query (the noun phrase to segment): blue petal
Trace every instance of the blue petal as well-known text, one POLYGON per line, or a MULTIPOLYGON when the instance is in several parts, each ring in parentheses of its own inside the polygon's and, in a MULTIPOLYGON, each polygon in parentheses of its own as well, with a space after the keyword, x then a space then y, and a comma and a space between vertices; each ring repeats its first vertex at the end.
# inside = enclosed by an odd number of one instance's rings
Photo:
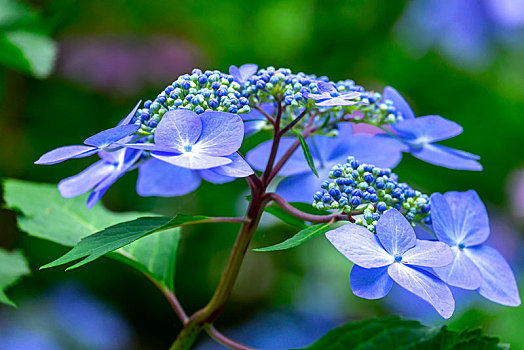
POLYGON ((174 109, 164 114, 155 131, 155 143, 159 146, 167 146, 175 149, 179 152, 184 152, 186 146, 192 146, 196 143, 202 132, 202 122, 200 117, 194 112, 183 109, 174 109))
POLYGON ((201 170, 206 169, 213 168, 231 163, 231 159, 224 157, 219 157, 206 155, 193 152, 187 152, 180 155, 163 154, 155 152, 152 152, 151 155, 158 159, 176 166, 182 167, 193 170, 201 170))
POLYGON ((333 92, 337 92, 337 90, 334 84, 330 82, 329 83, 325 82, 318 82, 317 84, 318 92, 323 95, 328 95, 325 97, 329 97, 330 96, 329 94, 333 92))
POLYGON ((99 201, 109 188, 109 186, 104 188, 103 188, 100 190, 91 192, 91 193, 88 198, 86 205, 87 208, 90 209, 99 201))
POLYGON ((364 227, 356 224, 347 224, 326 233, 327 238, 340 253, 355 264, 365 268, 374 268, 386 266, 392 264, 394 260, 392 256, 386 252, 379 242, 376 236, 364 227))
POLYGON ((442 317, 446 319, 450 318, 454 312, 455 304, 452 294, 448 287, 441 281, 426 271, 399 263, 393 263, 388 268, 388 272, 390 276, 397 284, 431 304, 442 317))
POLYGON ((322 183, 328 176, 329 172, 329 168, 317 169, 319 176, 318 177, 310 171, 305 173, 289 177, 281 181, 278 185, 276 192, 289 202, 304 202, 311 203, 313 200, 313 195, 319 190, 322 183))
POLYGON ((479 288, 482 281, 482 277, 479 270, 473 262, 458 247, 453 247, 451 252, 455 255, 452 263, 446 266, 433 268, 434 272, 441 280, 449 285, 470 290, 475 290, 479 288))
POLYGON ((139 173, 137 183, 137 193, 142 196, 160 196, 165 197, 185 195, 197 189, 201 181, 198 172, 180 167, 174 166, 168 163, 152 158, 139 166, 139 173))
POLYGON ((142 101, 141 99, 135 106, 131 112, 125 118, 120 121, 118 125, 126 125, 130 123, 142 101))
POLYGON ((246 177, 254 173, 254 172, 242 156, 236 152, 226 157, 232 161, 231 163, 215 168, 209 169, 219 175, 236 178, 246 177))
POLYGON ((406 251, 402 256, 402 262, 405 264, 426 267, 440 267, 448 265, 453 261, 453 254, 449 246, 442 242, 423 240, 419 240, 417 239, 414 247, 406 251))
POLYGON ((452 149, 436 144, 427 144, 422 147, 423 148, 410 150, 413 156, 429 163, 452 169, 461 170, 467 170, 478 171, 482 170, 482 165, 475 160, 470 158, 466 158, 461 156, 452 149))
POLYGON ((41 165, 49 165, 58 163, 68 159, 75 158, 80 158, 89 156, 96 153, 98 150, 90 146, 78 145, 74 145, 72 146, 66 146, 58 148, 46 153, 39 158, 35 163, 41 165))
POLYGON ((88 145, 100 148, 103 148, 108 146, 115 142, 120 140, 132 134, 138 130, 140 126, 133 124, 126 125, 120 125, 116 127, 102 131, 88 138, 83 142, 88 145))
POLYGON ((82 194, 89 191, 104 179, 111 174, 114 169, 114 165, 108 163, 103 161, 98 161, 77 175, 62 180, 58 185, 59 190, 61 195, 66 198, 71 198, 82 194))
POLYGON ((227 176, 222 175, 217 173, 212 169, 208 169, 204 170, 200 170, 199 173, 202 178, 208 182, 215 184, 222 184, 230 182, 234 180, 235 178, 227 176))
POLYGON ((143 152, 135 150, 129 149, 122 149, 115 152, 106 152, 109 153, 114 153, 117 163, 113 163, 114 167, 114 171, 106 178, 97 185, 94 189, 94 191, 101 191, 105 193, 106 190, 129 170, 136 162, 140 157, 143 152))
POLYGON ((503 305, 512 306, 519 306, 521 302, 515 277, 509 265, 501 254, 493 248, 485 245, 478 246, 464 249, 464 254, 472 260, 479 270, 483 280, 478 290, 480 294, 489 300, 496 302, 503 305))
POLYGON ((431 215, 433 231, 439 240, 451 246, 456 246, 458 243, 458 236, 455 227, 455 223, 451 209, 445 197, 439 193, 433 193, 431 196, 431 215))
POLYGON ((401 121, 393 124, 393 128, 402 136, 411 138, 417 143, 428 143, 447 139, 459 135, 463 130, 461 126, 454 122, 448 120, 439 116, 425 116, 417 118, 401 121))
POLYGON ((471 246, 481 244, 485 242, 490 234, 489 221, 488 215, 485 207, 478 195, 473 189, 465 192, 459 192, 453 191, 445 193, 444 197, 449 205, 453 216, 454 229, 456 237, 457 243, 462 243, 467 246, 471 246))
POLYGON ((237 151, 240 147, 242 143, 244 135, 244 126, 242 120, 238 115, 229 113, 213 111, 206 111, 200 115, 202 123, 202 132, 199 138, 193 147, 193 152, 197 152, 203 154, 211 156, 227 156, 237 151))
POLYGON ((323 107, 344 106, 349 106, 354 105, 358 103, 358 101, 351 101, 337 97, 333 98, 329 98, 322 101, 317 101, 315 105, 323 107))
POLYGON ((390 209, 384 213, 378 221, 376 225, 377 236, 380 242, 387 252, 393 256, 400 255, 402 256, 407 250, 415 246, 416 242, 416 236, 412 226, 404 216, 397 209, 390 209))
POLYGON ((258 70, 258 66, 254 64, 244 64, 238 68, 234 65, 230 66, 229 70, 229 74, 233 76, 234 79, 238 82, 243 83, 248 80, 248 78, 255 74, 258 70))
MULTIPOLYGON (((266 117, 258 110, 253 108, 250 112, 246 114, 242 114, 241 117, 244 123, 244 134, 247 136, 259 131, 262 127, 266 125, 266 117)), ((272 115, 275 108, 274 103, 264 103, 260 106, 267 114, 272 115)))
POLYGON ((350 274, 350 283, 352 291, 356 296, 367 299, 379 299, 387 295, 391 289, 394 281, 388 276, 388 268, 384 267, 367 269, 354 264, 350 274))
POLYGON ((416 118, 412 110, 409 105, 397 90, 389 86, 386 86, 383 92, 382 101, 390 100, 393 104, 396 109, 402 114, 404 120, 416 118))

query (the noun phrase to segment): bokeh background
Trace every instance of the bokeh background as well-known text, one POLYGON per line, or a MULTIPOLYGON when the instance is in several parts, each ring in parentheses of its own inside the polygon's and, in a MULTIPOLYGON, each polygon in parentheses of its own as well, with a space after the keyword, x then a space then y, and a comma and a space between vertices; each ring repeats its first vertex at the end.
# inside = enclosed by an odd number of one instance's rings
MULTIPOLYGON (((77 144, 97 131, 111 127, 126 114, 139 99, 154 98, 165 86, 194 67, 225 70, 232 64, 254 63, 328 76, 334 80, 350 78, 369 89, 381 90, 391 84, 405 96, 417 115, 439 114, 464 126, 464 133, 445 144, 481 155, 484 172, 451 171, 421 162, 407 154, 396 170, 401 179, 426 192, 475 189, 488 207, 491 225, 490 244, 500 249, 511 264, 524 291, 523 225, 524 221, 524 1, 520 0, 357 0, 175 1, 105 0, 79 1, 65 0, 17 2, 30 14, 24 17, 6 9, 16 0, 1 0, 0 5, 0 33, 12 25, 54 39, 58 52, 50 75, 15 62, 6 50, 0 54, 0 176, 55 183, 84 169, 92 160, 81 158, 50 167, 32 165, 41 154, 60 145, 77 144)), ((41 271, 37 268, 67 251, 55 244, 32 238, 17 230, 13 211, 0 211, 0 247, 24 250, 33 272, 8 291, 20 305, 18 309, 0 305, 0 349, 167 349, 181 325, 162 296, 148 280, 120 262, 104 259, 66 273, 60 268, 41 271)), ((444 323, 423 303, 406 297, 398 287, 381 301, 367 301, 353 296, 348 285, 350 263, 320 237, 296 249, 273 253, 248 253, 232 299, 216 325, 227 334, 252 346, 276 349, 305 346, 331 328, 347 321, 396 313, 432 324, 444 323)), ((235 225, 209 226, 185 228, 176 271, 176 292, 188 312, 206 304, 219 279, 236 234, 235 225)), ((219 187, 204 183, 196 192, 180 198, 140 198, 135 192, 136 172, 125 176, 107 192, 103 204, 115 211, 138 210, 173 215, 179 212, 213 215, 241 215, 246 205, 246 184, 240 180, 219 187)), ((448 323, 452 329, 481 326, 488 335, 497 335, 516 349, 524 348, 524 308, 507 308, 484 300, 475 293, 456 292, 458 309, 448 323)), ((262 246, 282 241, 295 231, 266 214, 252 246, 262 246)), ((31 59, 53 58, 53 41, 32 46, 31 59)), ((221 349, 203 337, 198 349, 221 349)), ((253 136, 244 147, 256 144, 264 136, 253 136)))

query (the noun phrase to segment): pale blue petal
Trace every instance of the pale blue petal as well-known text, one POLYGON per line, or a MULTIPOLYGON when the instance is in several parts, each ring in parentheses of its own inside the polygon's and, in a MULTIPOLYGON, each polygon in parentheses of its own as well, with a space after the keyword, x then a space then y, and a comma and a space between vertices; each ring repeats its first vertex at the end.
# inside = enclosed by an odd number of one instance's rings
POLYGON ((317 84, 318 92, 321 94, 326 95, 326 93, 329 97, 329 94, 333 92, 337 92, 337 90, 334 84, 329 82, 330 83, 324 82, 318 82, 317 84))
POLYGON ((389 275, 397 284, 431 304, 435 309, 443 318, 447 319, 451 317, 454 311, 455 303, 451 292, 447 285, 426 271, 399 263, 395 263, 389 266, 388 271, 389 275))
POLYGON ((122 120, 120 121, 118 125, 125 125, 130 123, 142 101, 141 99, 135 106, 131 112, 122 120))
POLYGON ((172 165, 154 158, 151 158, 139 166, 139 172, 136 189, 138 194, 142 196, 160 196, 164 197, 179 196, 187 194, 197 189, 201 181, 197 171, 195 171, 172 165))
POLYGON ((165 145, 152 143, 127 143, 122 145, 123 147, 141 150, 146 150, 150 151, 163 152, 175 154, 182 154, 183 152, 178 147, 174 147, 169 145, 165 145))
POLYGON ((445 197, 439 193, 433 193, 431 196, 431 216, 433 231, 439 240, 451 246, 454 246, 458 244, 458 238, 454 222, 453 214, 449 205, 445 197))
POLYGON ((446 266, 433 268, 434 272, 441 280, 449 285, 470 290, 475 290, 479 288, 482 281, 482 277, 478 268, 458 247, 452 247, 452 251, 454 255, 454 258, 452 263, 446 266))
POLYGON ((436 144, 426 144, 421 148, 411 150, 411 154, 415 157, 432 164, 452 169, 461 170, 482 171, 482 165, 474 159, 462 157, 452 149, 436 144))
POLYGON ((413 265, 425 267, 440 267, 448 265, 453 261, 453 254, 450 247, 446 244, 442 242, 423 240, 419 240, 417 239, 414 247, 406 251, 402 256, 402 263, 410 265, 413 265))
MULTIPOLYGON (((288 176, 303 173, 310 171, 310 170, 302 150, 299 146, 297 149, 277 174, 281 176, 288 176)), ((267 164, 272 145, 272 140, 260 144, 246 154, 246 159, 251 166, 256 170, 263 171, 267 164)), ((275 165, 285 153, 291 145, 295 142, 296 138, 287 137, 283 137, 280 142, 275 161, 275 165)))
POLYGON ((478 291, 483 296, 489 300, 496 302, 503 305, 512 306, 519 306, 521 302, 517 285, 515 278, 510 266, 501 254, 493 248, 485 245, 478 246, 464 249, 464 254, 471 259, 478 268, 483 279, 478 291))
POLYGON ((230 182, 234 180, 235 180, 235 178, 227 176, 222 175, 215 172, 214 169, 207 169, 205 170, 200 170, 199 173, 202 178, 208 182, 215 184, 221 184, 230 182))
POLYGON ((89 196, 86 205, 87 208, 90 209, 99 201, 108 189, 110 187, 106 187, 98 191, 93 191, 89 196))
POLYGON ((480 160, 481 157, 477 155, 464 151, 452 148, 442 145, 438 145, 438 146, 441 150, 446 151, 449 153, 453 153, 460 157, 465 158, 476 160, 480 160))
POLYGON ((54 164, 73 158, 80 158, 89 156, 96 153, 98 151, 95 147, 80 145, 75 145, 71 146, 66 146, 58 148, 46 153, 39 158, 34 164, 43 165, 49 165, 54 164))
POLYGON ((135 150, 129 149, 123 149, 115 152, 115 160, 117 160, 117 163, 113 163, 114 167, 114 171, 106 178, 97 185, 94 189, 94 191, 101 191, 105 192, 108 188, 128 171, 136 162, 140 157, 143 152, 135 150))
POLYGON ((211 156, 207 155, 193 152, 187 152, 180 155, 168 155, 152 152, 151 155, 156 158, 176 166, 183 167, 189 169, 196 170, 200 170, 212 168, 228 164, 232 162, 230 158, 211 156))
POLYGON ((258 66, 254 64, 244 64, 238 68, 234 65, 230 66, 229 70, 229 74, 233 76, 235 80, 241 83, 247 81, 249 77, 250 77, 256 73, 258 69, 258 66))
POLYGON ((231 163, 215 168, 209 169, 219 175, 230 177, 238 178, 242 177, 246 177, 254 173, 254 172, 249 165, 242 156, 236 152, 226 157, 232 161, 231 163))
POLYGON ((451 138, 460 134, 463 130, 461 126, 454 122, 438 116, 426 116, 417 118, 405 120, 393 124, 393 128, 402 136, 414 139, 413 142, 423 144, 451 138))
POLYGON ((103 148, 108 146, 115 142, 120 140, 132 134, 138 130, 140 126, 133 124, 128 124, 126 125, 120 125, 116 127, 102 131, 86 139, 84 142, 86 145, 95 146, 93 147, 103 148))
POLYGON ((322 183, 328 176, 329 168, 318 169, 319 178, 310 171, 306 173, 301 174, 289 177, 281 181, 278 185, 276 192, 289 202, 302 202, 313 203, 313 195, 319 190, 322 183))
POLYGON ((89 191, 108 176, 114 171, 115 166, 103 161, 98 161, 77 175, 64 179, 58 184, 58 188, 62 197, 69 198, 75 197, 89 191))
POLYGON ((416 242, 416 236, 413 228, 406 218, 397 210, 393 208, 386 211, 377 222, 376 229, 378 238, 387 252, 393 256, 398 255, 402 255, 409 249, 415 246, 416 242))
POLYGON ((238 115, 229 113, 213 111, 207 111, 199 115, 202 122, 202 132, 199 138, 193 147, 193 152, 197 152, 203 154, 211 156, 227 156, 237 151, 240 147, 242 143, 244 134, 244 128, 242 120, 238 115))
POLYGON ((416 118, 412 110, 409 105, 396 89, 389 86, 386 86, 383 92, 382 101, 390 100, 393 104, 397 111, 401 113, 404 119, 411 119, 416 118))
POLYGON ((179 151, 177 152, 184 152, 186 146, 192 146, 196 143, 202 132, 203 128, 201 118, 194 112, 183 109, 174 109, 164 114, 155 131, 155 144, 162 146, 169 146, 179 151))
POLYGON ((388 266, 384 267, 367 269, 354 264, 350 274, 350 283, 352 291, 356 296, 367 299, 380 299, 387 295, 392 288, 393 282, 388 273, 388 266))
POLYGON ((394 259, 391 255, 386 252, 379 242, 376 236, 364 227, 356 224, 347 224, 326 233, 327 238, 340 253, 355 264, 365 268, 374 268, 386 266, 392 264, 394 259))
POLYGON ((450 208, 453 215, 453 220, 455 227, 456 237, 457 243, 462 243, 467 246, 472 246, 484 243, 487 239, 490 233, 488 214, 484 205, 477 193, 473 189, 465 192, 459 192, 453 191, 445 193, 444 196, 450 208))
MULTIPOLYGON (((254 108, 248 113, 241 114, 241 117, 244 123, 244 135, 250 135, 260 130, 266 123, 266 117, 257 109, 254 108)), ((275 108, 274 103, 264 103, 260 106, 267 114, 272 115, 275 108)))
POLYGON ((325 107, 340 106, 350 106, 359 103, 358 101, 351 101, 347 100, 337 97, 333 98, 329 98, 325 100, 315 102, 317 106, 325 107))

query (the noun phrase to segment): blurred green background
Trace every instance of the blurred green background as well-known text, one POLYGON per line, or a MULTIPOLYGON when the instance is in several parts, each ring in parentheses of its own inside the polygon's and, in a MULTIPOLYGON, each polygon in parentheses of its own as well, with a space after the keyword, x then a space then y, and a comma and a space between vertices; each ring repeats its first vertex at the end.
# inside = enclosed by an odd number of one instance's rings
MULTIPOLYGON (((63 0, 26 2, 22 14, 9 23, 7 9, 15 0, 4 0, 0 2, 0 45, 10 30, 22 30, 55 39, 58 51, 52 74, 45 78, 46 62, 36 62, 40 70, 28 64, 17 64, 7 50, 0 56, 0 124, 1 136, 0 176, 55 183, 84 169, 93 160, 81 158, 49 167, 32 165, 42 153, 59 146, 79 143, 88 136, 114 125, 141 99, 152 99, 168 84, 194 67, 227 71, 230 65, 247 63, 288 68, 337 80, 349 78, 369 89, 382 90, 385 85, 392 85, 408 99, 417 116, 439 114, 464 126, 464 133, 445 144, 480 155, 484 172, 453 171, 426 164, 406 154, 396 171, 403 180, 427 192, 475 189, 487 205, 492 225, 492 242, 508 259, 523 286, 524 260, 521 255, 524 211, 524 136, 524 75, 523 22, 501 23, 488 1, 453 0, 461 17, 477 16, 478 21, 467 20, 454 31, 444 13, 431 13, 430 1, 321 1, 317 0, 211 1, 63 0), (422 30, 420 23, 440 22, 444 25, 422 30)), ((29 237, 16 229, 14 212, 0 211, 0 247, 22 249, 30 261, 33 273, 8 291, 20 305, 18 311, 0 304, 0 326, 7 324, 21 334, 31 334, 41 349, 81 348, 79 343, 87 349, 166 349, 181 326, 160 293, 145 278, 118 262, 103 259, 65 274, 61 268, 38 271, 38 267, 66 252, 65 248, 29 237), (57 327, 47 327, 54 320, 43 304, 54 310, 64 290, 73 291, 69 311, 81 306, 79 300, 90 300, 91 305, 103 305, 101 313, 120 325, 112 336, 122 340, 115 345, 82 343, 82 335, 104 333, 108 330, 77 327, 78 334, 64 336, 57 327), (53 340, 47 348, 42 345, 43 338, 53 340)), ((304 346, 330 328, 343 322, 375 315, 398 313, 433 323, 442 323, 431 311, 426 313, 424 307, 398 306, 402 291, 396 291, 381 301, 369 301, 353 297, 348 282, 350 264, 320 237, 296 249, 274 253, 249 253, 233 296, 217 325, 254 347, 279 348, 304 346)), ((219 279, 236 234, 236 225, 207 226, 186 228, 176 271, 176 292, 188 312, 194 311, 206 304, 219 279)), ((240 180, 219 187, 204 183, 196 192, 180 198, 140 198, 135 192, 136 171, 119 180, 104 197, 104 205, 115 211, 138 210, 169 214, 241 215, 246 205, 246 184, 240 180)), ((480 326, 516 348, 524 348, 524 338, 519 330, 524 322, 524 309, 499 306, 482 300, 473 293, 459 294, 456 302, 462 305, 449 322, 452 327, 480 326)), ((252 246, 274 244, 295 233, 293 228, 266 216, 252 246)), ((46 42, 41 51, 23 52, 26 60, 52 59, 53 43, 46 42)), ((7 343, 6 327, 0 327, 0 348, 7 343)), ((203 350, 216 348, 205 340, 199 345, 203 350)), ((247 145, 257 143, 256 135, 247 145)))

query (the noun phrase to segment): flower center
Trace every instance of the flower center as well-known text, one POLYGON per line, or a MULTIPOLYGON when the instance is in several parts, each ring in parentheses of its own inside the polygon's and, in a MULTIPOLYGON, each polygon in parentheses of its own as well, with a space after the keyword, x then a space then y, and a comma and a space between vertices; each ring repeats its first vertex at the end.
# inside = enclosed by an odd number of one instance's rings
POLYGON ((402 256, 398 255, 395 255, 394 259, 396 263, 397 262, 401 262, 402 260, 402 256))
POLYGON ((192 148, 192 147, 193 146, 188 144, 184 146, 185 153, 186 152, 191 152, 192 148))
POLYGON ((465 248, 465 244, 463 243, 459 243, 458 246, 459 249, 461 250, 465 248))
POLYGON ((332 97, 338 97, 339 95, 339 93, 337 92, 331 92, 330 95, 332 97))

